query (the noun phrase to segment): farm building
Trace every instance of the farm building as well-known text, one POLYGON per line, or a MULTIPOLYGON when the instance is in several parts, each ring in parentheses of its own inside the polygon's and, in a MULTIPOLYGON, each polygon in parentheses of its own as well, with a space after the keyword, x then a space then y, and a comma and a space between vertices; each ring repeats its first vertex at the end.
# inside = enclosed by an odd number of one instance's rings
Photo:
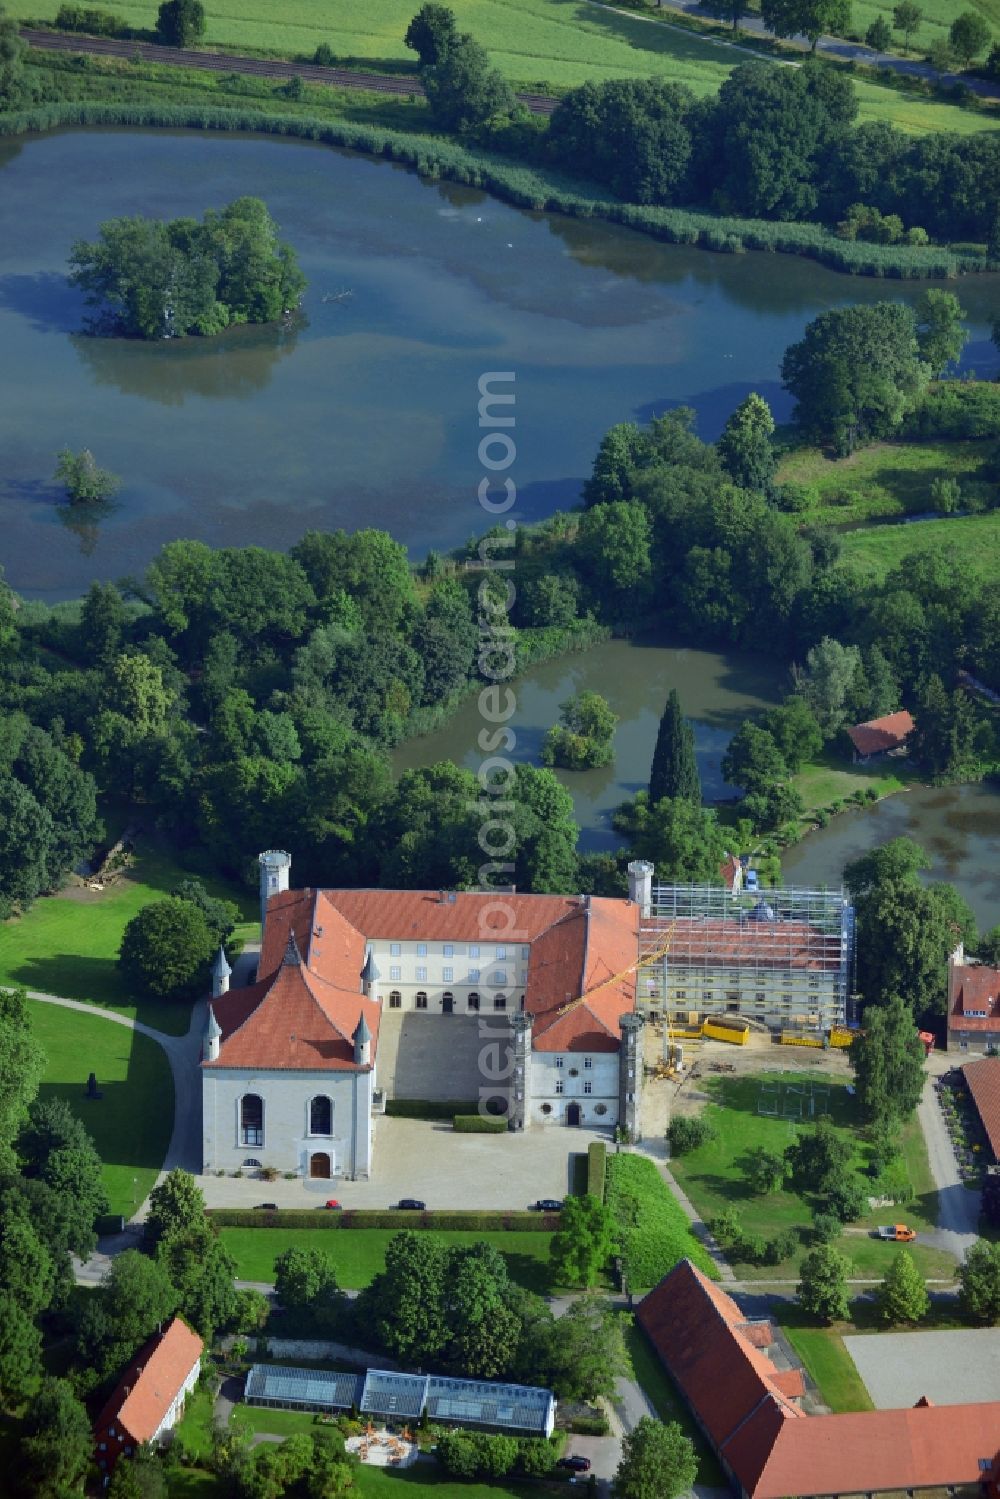
POLYGON ((908 738, 915 726, 911 714, 904 710, 848 728, 847 733, 852 743, 854 762, 864 764, 904 750, 908 738))
POLYGON ((960 944, 948 960, 947 1048, 951 1051, 984 1052, 991 1048, 1000 1048, 1000 970, 976 963, 966 963, 964 953, 964 947, 960 944))
POLYGON ((204 1346, 201 1338, 178 1317, 174 1317, 164 1330, 146 1343, 125 1371, 100 1412, 94 1426, 96 1462, 104 1487, 108 1484, 116 1463, 121 1456, 130 1456, 145 1444, 161 1442, 182 1416, 187 1395, 193 1390, 199 1377, 204 1346))
POLYGON ((748 1320, 734 1300, 683 1259, 640 1303, 637 1318, 721 1463, 734 1490, 745 1499, 773 1499, 911 1494, 923 1490, 1000 1496, 1000 1401, 938 1407, 923 1399, 910 1408, 810 1416, 803 1408, 804 1382, 801 1370, 779 1368, 768 1355, 774 1337, 768 1321, 748 1320))
POLYGON ((777 1032, 795 1030, 822 1034, 846 1022, 854 972, 854 910, 841 891, 798 888, 754 892, 722 886, 653 884, 653 865, 630 864, 630 892, 641 910, 639 1009, 653 1021, 666 1017, 679 1028, 699 1024, 712 1015, 739 1015, 777 1032))
POLYGON ((418 1422, 424 1414, 434 1422, 526 1436, 550 1436, 554 1426, 556 1400, 550 1391, 540 1388, 437 1376, 370 1370, 363 1374, 337 1373, 321 1370, 261 1364, 253 1365, 246 1381, 245 1398, 248 1404, 273 1408, 333 1412, 353 1409, 382 1420, 418 1422))

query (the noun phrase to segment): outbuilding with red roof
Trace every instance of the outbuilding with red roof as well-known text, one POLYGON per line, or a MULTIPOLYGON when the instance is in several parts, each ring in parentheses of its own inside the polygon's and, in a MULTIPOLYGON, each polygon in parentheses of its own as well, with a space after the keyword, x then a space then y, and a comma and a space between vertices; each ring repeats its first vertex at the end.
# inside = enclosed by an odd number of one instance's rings
POLYGON ((130 1456, 143 1445, 162 1441, 181 1418, 187 1396, 193 1391, 199 1377, 204 1346, 202 1339, 179 1317, 174 1317, 169 1324, 146 1343, 125 1370, 94 1423, 95 1459, 104 1484, 108 1483, 116 1463, 121 1456, 130 1456))

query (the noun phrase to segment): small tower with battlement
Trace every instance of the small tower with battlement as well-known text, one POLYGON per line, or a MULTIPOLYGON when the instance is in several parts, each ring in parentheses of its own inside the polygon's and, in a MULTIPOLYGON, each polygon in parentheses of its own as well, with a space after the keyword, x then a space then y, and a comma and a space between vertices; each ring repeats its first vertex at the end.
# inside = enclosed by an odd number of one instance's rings
POLYGON ((641 918, 648 918, 651 912, 652 894, 652 881, 654 873, 654 864, 644 860, 637 860, 629 863, 627 867, 629 899, 639 907, 641 918))
POLYGON ((228 962, 223 946, 219 946, 218 952, 212 966, 212 999, 217 998, 229 991, 232 969, 228 962))
POLYGON ((222 1032, 214 1013, 213 1007, 209 1004, 205 1028, 203 1033, 202 1050, 202 1056, 205 1061, 218 1061, 221 1046, 222 1032))
POLYGON ((642 1035, 643 1017, 637 1011, 620 1016, 621 1044, 619 1054, 619 1098, 618 1121, 628 1140, 637 1144, 641 1139, 641 1104, 643 1080, 642 1035))
POLYGON ((289 886, 291 857, 286 851, 268 850, 258 855, 260 873, 261 941, 263 938, 268 902, 272 896, 288 890, 289 886))
POLYGON ((508 1124, 512 1131, 523 1131, 530 1120, 532 1041, 532 1015, 522 1012, 512 1016, 512 1065, 508 1105, 508 1124))

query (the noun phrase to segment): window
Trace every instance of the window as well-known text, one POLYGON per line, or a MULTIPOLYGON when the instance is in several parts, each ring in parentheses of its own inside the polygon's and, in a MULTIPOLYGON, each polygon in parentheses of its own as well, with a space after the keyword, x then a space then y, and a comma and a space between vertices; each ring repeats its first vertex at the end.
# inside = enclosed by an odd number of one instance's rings
POLYGON ((242 1097, 240 1108, 240 1144, 262 1147, 264 1142, 263 1125, 263 1100, 259 1095, 247 1094, 242 1097))
POLYGON ((585 1095, 592 1095, 592 1082, 589 1080, 585 1080, 583 1087, 583 1091, 585 1095))
POLYGON ((325 1095, 319 1095, 311 1098, 309 1120, 310 1134, 328 1136, 332 1134, 332 1116, 333 1110, 330 1098, 325 1095))
POLYGON ((628 1092, 626 1095, 626 1099, 628 1102, 632 1102, 635 1100, 635 1096, 634 1092, 628 1092))
POLYGON ((454 946, 451 944, 444 944, 443 949, 443 957, 454 957, 454 946))
POLYGON ((523 960, 528 960, 530 955, 530 947, 527 945, 522 945, 521 950, 521 955, 523 960))
POLYGON ((607 1114, 607 1106, 602 1103, 598 1103, 595 1107, 595 1114, 602 1117, 607 1114))
POLYGON ((480 1007, 480 997, 477 991, 471 991, 467 997, 468 1009, 478 1011, 480 1007))
POLYGON ((507 1002, 505 994, 495 994, 493 1004, 495 1010, 505 1010, 507 1002))
POLYGON ((555 1065, 557 1069, 563 1069, 565 1058, 561 1055, 557 1055, 555 1058, 555 1065))
POLYGON ((415 977, 418 982, 427 980, 427 967, 418 965, 415 970, 415 977))
POLYGON ((552 1114, 552 1106, 548 1102, 541 1105, 541 1113, 547 1116, 552 1114))
POLYGON ((506 969, 497 969, 493 971, 490 982, 499 985, 506 985, 507 979, 506 969))
POLYGON ((390 981, 397 981, 401 980, 401 965, 391 965, 389 972, 390 981))
POLYGON ((557 1079, 555 1083, 555 1088, 554 1090, 557 1095, 562 1095, 564 1091, 564 1083, 562 1079, 557 1079))
POLYGON ((506 946, 498 946, 496 950, 496 959, 499 961, 507 959, 507 951, 506 946))
POLYGON ((262 1162, 257 1158, 251 1158, 245 1158, 242 1164, 243 1168, 261 1168, 262 1162))
POLYGON ((470 958, 480 958, 480 949, 479 945, 470 945, 469 950, 469 954, 470 958))
POLYGON ((592 1069, 593 1061, 592 1057, 586 1056, 584 1059, 584 1067, 586 1071, 592 1069))
POLYGON ((469 968, 468 977, 469 982, 479 983, 480 979, 480 968, 469 968))
POLYGON ((401 947, 400 943, 390 943, 389 948, 390 956, 401 956, 401 947))
POLYGON ((389 1007, 393 1009, 397 1009, 401 1008, 401 993, 397 990, 391 990, 389 996, 389 1007))
POLYGON ((442 978, 443 982, 448 983, 453 982, 454 976, 453 967, 447 966, 442 969, 442 978))
POLYGON ((418 991, 415 996, 416 1009, 426 1010, 428 1006, 428 997, 426 991, 418 991))
POLYGON ((416 950, 417 956, 422 957, 427 957, 427 943, 417 943, 416 950))
POLYGON ((763 991, 755 991, 755 1003, 762 1004, 766 1003, 766 993, 763 991))

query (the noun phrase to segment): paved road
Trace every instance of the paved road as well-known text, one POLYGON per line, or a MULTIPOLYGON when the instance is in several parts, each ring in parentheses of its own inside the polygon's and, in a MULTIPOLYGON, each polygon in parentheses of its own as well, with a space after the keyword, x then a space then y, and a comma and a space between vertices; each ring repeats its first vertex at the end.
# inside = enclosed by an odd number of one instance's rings
MULTIPOLYGON (((962 84, 972 92, 986 99, 1000 99, 1000 85, 993 81, 955 73, 942 73, 923 60, 891 53, 878 52, 862 44, 824 34, 818 41, 816 50, 819 54, 844 62, 856 62, 935 83, 962 84)), ((696 0, 659 0, 660 9, 685 14, 702 21, 712 18, 696 0)), ((775 39, 758 16, 745 16, 740 23, 740 33, 770 41, 775 39)), ((586 0, 589 4, 635 21, 644 21, 654 25, 664 25, 663 21, 604 3, 600 0, 586 0)), ((754 53, 751 49, 708 35, 703 35, 703 40, 736 50, 744 56, 753 55, 763 56, 772 61, 784 61, 797 66, 788 59, 775 58, 771 53, 754 53)), ((783 39, 785 43, 807 53, 811 44, 805 36, 783 39)), ((686 36, 693 34, 688 28, 683 28, 686 36)))
POLYGON ((960 1261, 977 1238, 980 1212, 980 1194, 962 1185, 957 1161, 937 1099, 933 1076, 928 1076, 918 1109, 918 1116, 927 1146, 931 1173, 938 1191, 938 1226, 936 1230, 921 1234, 921 1242, 930 1243, 951 1253, 960 1261))

